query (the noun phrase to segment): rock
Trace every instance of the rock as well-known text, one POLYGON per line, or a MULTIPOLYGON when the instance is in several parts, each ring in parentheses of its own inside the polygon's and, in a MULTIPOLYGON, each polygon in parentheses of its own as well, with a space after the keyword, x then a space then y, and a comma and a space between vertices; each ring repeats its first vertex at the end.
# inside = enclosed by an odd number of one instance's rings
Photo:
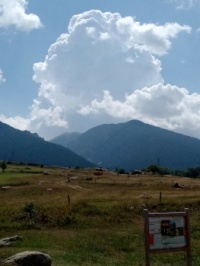
POLYGON ((10 244, 18 240, 22 240, 22 237, 17 235, 16 236, 5 238, 4 239, 0 239, 0 247, 5 246, 7 246, 12 245, 10 244))
POLYGON ((180 184, 176 183, 172 186, 175 188, 184 188, 184 186, 182 185, 178 185, 180 184))
POLYGON ((11 186, 5 186, 1 187, 1 190, 7 190, 11 188, 11 186))
POLYGON ((45 171, 44 173, 43 171, 43 175, 50 175, 50 173, 45 171))
POLYGON ((26 251, 24 252, 18 253, 13 256, 8 258, 3 261, 3 265, 11 265, 18 266, 16 265, 25 266, 51 266, 51 257, 47 254, 42 253, 37 251, 26 251))

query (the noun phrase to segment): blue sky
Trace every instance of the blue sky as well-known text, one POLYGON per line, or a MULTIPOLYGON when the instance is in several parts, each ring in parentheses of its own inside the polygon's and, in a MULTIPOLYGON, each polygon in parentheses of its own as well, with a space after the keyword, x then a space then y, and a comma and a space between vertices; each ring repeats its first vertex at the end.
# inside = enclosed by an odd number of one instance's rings
POLYGON ((37 133, 45 139, 49 139, 64 132, 83 131, 100 124, 124 122, 133 119, 137 119, 150 124, 199 138, 200 134, 200 37, 200 0, 75 0, 71 1, 61 0, 0 0, 0 89, 1 93, 0 102, 0 121, 22 130, 29 130, 37 133))

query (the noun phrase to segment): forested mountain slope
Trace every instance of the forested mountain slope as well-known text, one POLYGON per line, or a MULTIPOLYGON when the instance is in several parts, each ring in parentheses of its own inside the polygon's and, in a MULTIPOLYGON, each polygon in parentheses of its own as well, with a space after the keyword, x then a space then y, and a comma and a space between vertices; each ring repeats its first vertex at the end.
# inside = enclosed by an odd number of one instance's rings
MULTIPOLYGON (((76 135, 74 139, 68 140, 66 146, 78 154, 90 161, 100 166, 112 169, 119 167, 129 170, 138 169, 142 169, 151 164, 156 164, 171 169, 185 169, 189 167, 193 167, 200 166, 200 140, 144 123, 137 120, 133 120, 125 123, 113 124, 106 124, 95 127, 82 134, 76 135)), ((59 141, 59 143, 65 145, 58 137, 53 142, 59 141)))

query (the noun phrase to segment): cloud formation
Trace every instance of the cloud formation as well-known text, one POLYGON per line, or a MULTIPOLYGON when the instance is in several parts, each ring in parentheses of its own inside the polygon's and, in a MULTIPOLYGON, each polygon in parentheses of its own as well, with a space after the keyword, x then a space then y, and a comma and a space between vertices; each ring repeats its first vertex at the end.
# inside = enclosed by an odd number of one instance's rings
POLYGON ((129 120, 134 118, 150 124, 194 136, 199 137, 200 127, 199 128, 200 120, 200 95, 196 93, 190 94, 186 89, 171 85, 158 84, 150 87, 146 87, 140 90, 136 90, 131 95, 127 95, 125 101, 118 101, 113 98, 108 91, 104 91, 104 96, 101 101, 93 100, 90 105, 84 107, 79 111, 83 115, 88 115, 92 113, 96 114, 104 112, 111 116, 117 117, 122 119, 129 120))
POLYGON ((39 93, 32 106, 31 117, 32 122, 39 132, 42 128, 51 126, 60 128, 67 127, 70 131, 76 129, 82 130, 86 129, 83 125, 93 126, 97 123, 103 123, 114 118, 118 120, 137 118, 139 111, 132 112, 127 116, 125 108, 121 109, 122 113, 119 116, 119 111, 115 111, 112 104, 118 102, 120 106, 126 105, 126 101, 135 95, 135 91, 142 93, 143 88, 151 88, 155 85, 165 83, 162 74, 161 57, 167 53, 171 47, 173 38, 182 32, 190 33, 191 29, 189 26, 176 23, 167 23, 163 25, 149 24, 142 24, 131 17, 123 17, 118 13, 102 12, 98 10, 92 10, 78 15, 73 16, 68 26, 68 32, 61 35, 49 49, 44 62, 39 62, 34 64, 34 81, 40 84, 39 93), (107 98, 111 97, 112 101, 107 101, 106 108, 94 108, 94 103, 103 103, 107 98), (74 126, 74 118, 82 122, 78 126, 74 126))
POLYGON ((6 28, 12 26, 16 27, 17 30, 26 31, 32 31, 30 30, 41 28, 42 24, 38 16, 34 14, 28 14, 26 13, 26 9, 28 2, 25 0, 0 0, 0 28, 6 28))
POLYGON ((176 4, 178 9, 188 9, 196 7, 199 7, 200 5, 200 0, 172 0, 170 1, 176 4))
POLYGON ((9 117, 9 118, 5 116, 0 114, 0 121, 4 123, 8 124, 13 127, 21 130, 25 130, 29 129, 30 123, 29 119, 23 118, 19 116, 11 117, 9 117))
POLYGON ((0 83, 2 83, 6 81, 6 79, 4 77, 3 72, 0 68, 0 83))
POLYGON ((163 25, 152 24, 143 24, 137 21, 132 17, 123 17, 118 13, 102 12, 98 10, 92 10, 72 17, 68 26, 68 32, 64 33, 51 45, 43 62, 34 63, 34 73, 33 80, 39 84, 38 97, 32 102, 30 118, 23 122, 29 130, 36 132, 48 139, 67 131, 84 131, 98 124, 113 122, 121 122, 133 119, 137 119, 158 126, 198 137, 200 132, 200 108, 200 94, 189 94, 188 90, 169 84, 165 84, 162 74, 162 56, 169 53, 173 40, 181 33, 191 33, 191 27, 174 23, 167 23, 163 25))

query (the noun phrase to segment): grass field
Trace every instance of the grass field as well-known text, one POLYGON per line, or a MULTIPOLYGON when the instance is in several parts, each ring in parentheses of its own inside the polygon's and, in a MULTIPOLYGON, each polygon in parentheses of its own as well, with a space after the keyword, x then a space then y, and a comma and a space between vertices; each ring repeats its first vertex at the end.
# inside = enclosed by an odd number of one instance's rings
MULTIPOLYGON (((200 180, 180 177, 166 176, 151 176, 121 175, 106 170, 101 178, 95 176, 92 169, 63 169, 55 167, 45 168, 26 166, 21 166, 10 164, 5 171, 0 173, 0 187, 9 188, 0 190, 0 238, 18 235, 22 236, 23 240, 14 242, 12 246, 0 248, 0 261, 19 252, 27 250, 35 250, 50 254, 54 266, 79 265, 87 266, 96 265, 120 266, 137 265, 145 265, 143 208, 147 208, 150 211, 156 212, 165 211, 183 211, 187 206, 190 210, 192 256, 193 265, 200 265, 200 200, 199 196, 200 188, 200 180), (184 188, 173 188, 174 182, 184 186, 184 188)), ((151 255, 151 265, 158 266, 163 265, 186 266, 185 253, 177 253, 157 254, 151 255)))

